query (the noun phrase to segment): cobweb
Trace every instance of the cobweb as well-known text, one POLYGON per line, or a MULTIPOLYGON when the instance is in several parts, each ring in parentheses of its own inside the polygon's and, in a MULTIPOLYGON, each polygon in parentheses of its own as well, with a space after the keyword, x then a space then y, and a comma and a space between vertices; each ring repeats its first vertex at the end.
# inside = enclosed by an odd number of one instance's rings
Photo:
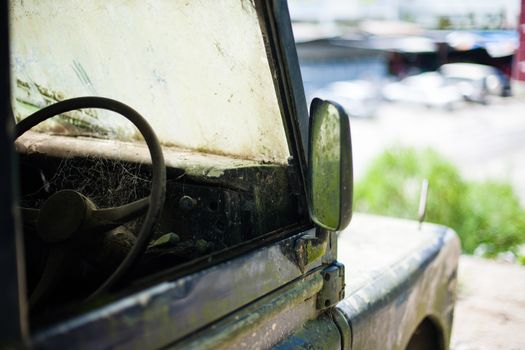
POLYGON ((38 189, 22 196, 26 205, 31 203, 31 207, 39 207, 52 194, 63 189, 71 189, 79 192, 90 199, 100 208, 104 208, 122 205, 149 195, 151 183, 151 170, 149 166, 111 159, 107 159, 92 156, 88 157, 67 157, 56 161, 54 166, 46 166, 39 170, 38 189))

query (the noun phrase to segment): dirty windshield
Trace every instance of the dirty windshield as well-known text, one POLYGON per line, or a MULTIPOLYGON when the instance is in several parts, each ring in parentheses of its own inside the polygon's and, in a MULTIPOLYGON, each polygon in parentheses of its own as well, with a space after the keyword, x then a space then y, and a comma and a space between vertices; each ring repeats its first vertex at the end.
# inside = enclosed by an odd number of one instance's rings
MULTIPOLYGON (((100 96, 112 98, 130 105, 149 121, 165 147, 215 154, 268 163, 284 164, 290 155, 258 17, 252 2, 247 0, 199 1, 164 1, 154 2, 132 1, 59 1, 50 6, 40 1, 13 1, 10 5, 12 46, 11 61, 13 94, 12 99, 15 118, 19 121, 45 106, 64 99, 82 96, 100 96)), ((49 134, 84 136, 130 142, 141 140, 139 132, 124 119, 106 111, 89 109, 65 114, 39 125, 38 131, 49 134)))

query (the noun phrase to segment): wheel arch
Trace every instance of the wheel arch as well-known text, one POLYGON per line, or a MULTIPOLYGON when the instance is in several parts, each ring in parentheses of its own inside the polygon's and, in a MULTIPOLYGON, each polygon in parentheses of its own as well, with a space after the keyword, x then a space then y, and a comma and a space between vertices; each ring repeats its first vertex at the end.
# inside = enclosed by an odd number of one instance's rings
POLYGON ((445 333, 443 328, 437 318, 431 315, 426 315, 420 322, 412 334, 405 349, 408 350, 418 350, 422 349, 435 350, 445 350, 446 348, 445 333))

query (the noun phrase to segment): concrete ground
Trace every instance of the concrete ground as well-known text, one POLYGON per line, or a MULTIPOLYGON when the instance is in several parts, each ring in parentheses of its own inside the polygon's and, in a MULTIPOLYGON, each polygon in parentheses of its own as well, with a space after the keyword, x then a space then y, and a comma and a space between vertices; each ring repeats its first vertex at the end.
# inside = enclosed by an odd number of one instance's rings
POLYGON ((519 265, 499 262, 467 256, 461 256, 459 270, 459 295, 455 310, 451 346, 452 350, 490 350, 494 349, 517 350, 525 349, 525 267, 519 265))
MULTIPOLYGON (((467 104, 451 112, 417 106, 386 104, 380 108, 376 118, 368 120, 351 119, 355 178, 363 177, 367 164, 383 150, 396 144, 419 147, 432 147, 455 163, 465 178, 510 180, 525 207, 525 101, 513 98, 502 99, 496 98, 487 106, 467 104)), ((460 259, 459 276, 459 299, 457 303, 451 344, 453 350, 514 349, 525 349, 525 267, 465 256, 460 259)))

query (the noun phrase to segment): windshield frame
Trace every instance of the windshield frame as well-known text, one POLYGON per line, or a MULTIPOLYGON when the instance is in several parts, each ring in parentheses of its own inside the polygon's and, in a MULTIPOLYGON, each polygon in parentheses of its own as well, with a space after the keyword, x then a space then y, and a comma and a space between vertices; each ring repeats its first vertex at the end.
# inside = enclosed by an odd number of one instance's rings
POLYGON ((0 347, 4 346, 16 348, 22 348, 27 342, 29 326, 27 315, 27 307, 25 299, 24 257, 22 231, 17 212, 13 209, 18 202, 17 198, 18 192, 18 166, 14 149, 14 120, 11 107, 9 38, 8 9, 8 1, 1 0, 0 5, 0 56, 0 92, 3 96, 0 100, 0 154, 0 194, 0 226, 2 230, 0 241, 0 257, 2 257, 2 264, 0 264, 0 275, 2 279, 3 286, 0 290, 0 307, 3 311, 0 316, 0 347))
POLYGON ((287 138, 289 143, 291 156, 299 171, 298 181, 305 201, 307 197, 306 178, 307 163, 306 158, 308 151, 309 117, 303 84, 288 7, 287 2, 276 0, 267 1, 261 0, 254 0, 267 50, 269 64, 272 74, 287 138))

